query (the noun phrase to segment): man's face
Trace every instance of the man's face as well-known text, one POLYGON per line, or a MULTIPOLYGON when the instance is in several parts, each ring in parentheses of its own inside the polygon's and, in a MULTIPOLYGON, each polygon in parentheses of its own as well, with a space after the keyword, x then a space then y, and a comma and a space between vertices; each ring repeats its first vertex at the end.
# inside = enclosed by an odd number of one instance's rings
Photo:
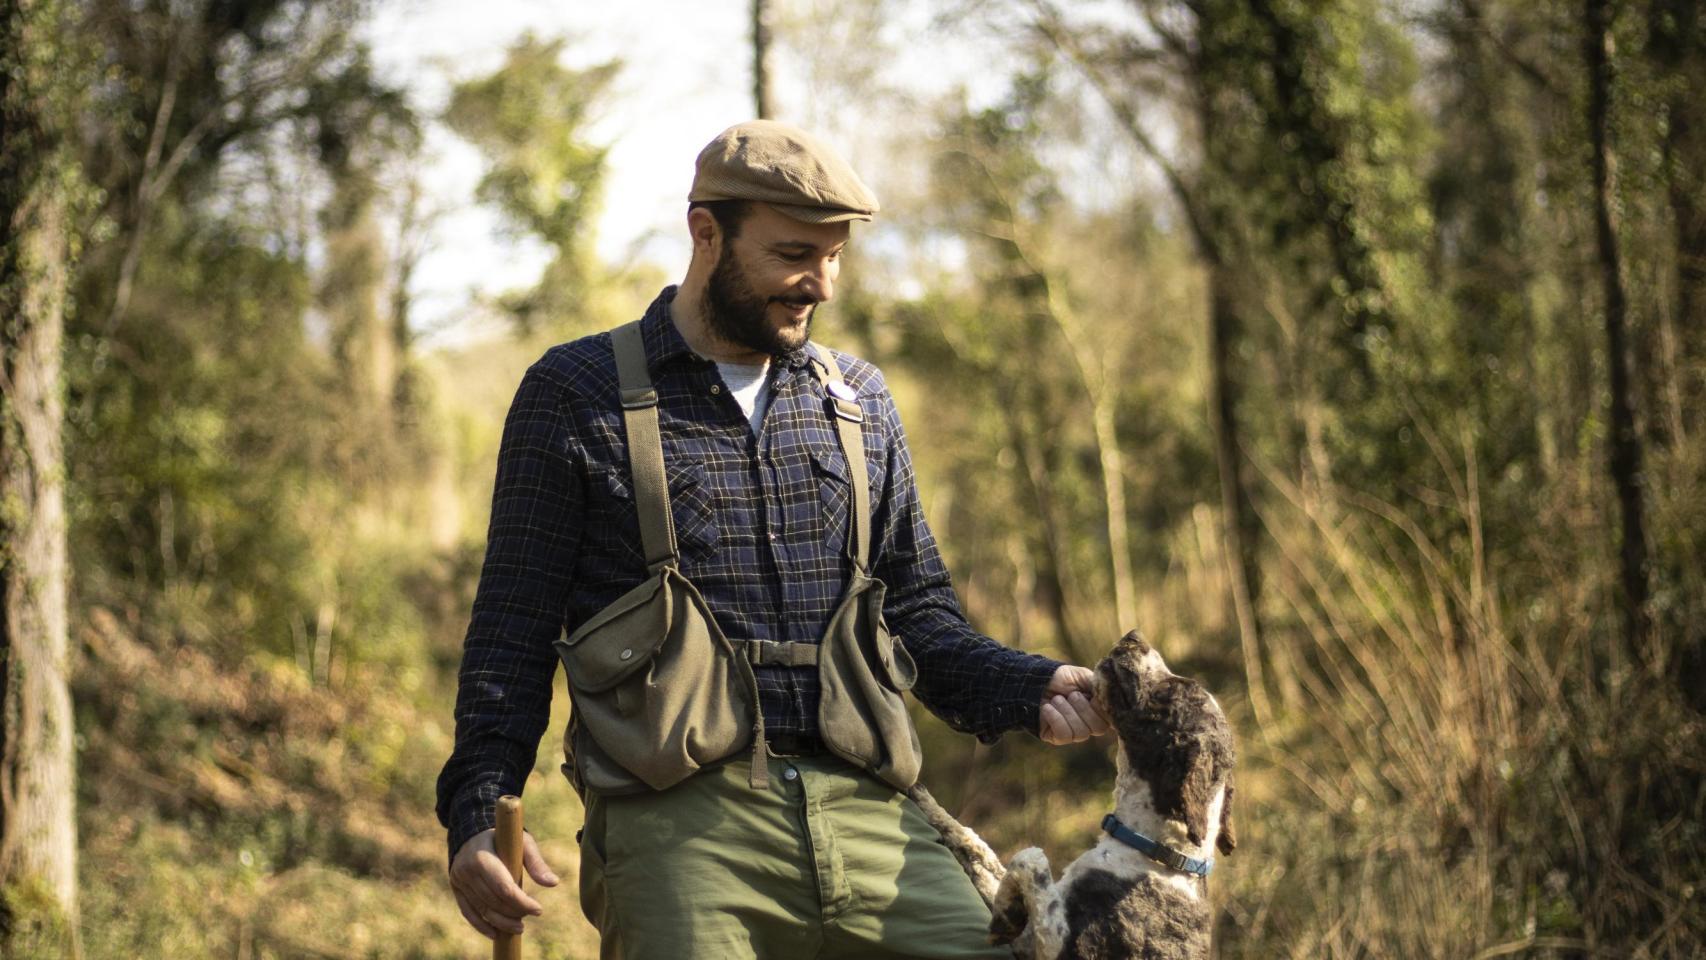
POLYGON ((708 283, 703 305, 705 323, 718 338, 773 357, 800 348, 806 343, 816 305, 830 300, 839 271, 840 256, 850 234, 848 223, 810 224, 796 221, 764 204, 755 204, 733 240, 725 239, 708 283))

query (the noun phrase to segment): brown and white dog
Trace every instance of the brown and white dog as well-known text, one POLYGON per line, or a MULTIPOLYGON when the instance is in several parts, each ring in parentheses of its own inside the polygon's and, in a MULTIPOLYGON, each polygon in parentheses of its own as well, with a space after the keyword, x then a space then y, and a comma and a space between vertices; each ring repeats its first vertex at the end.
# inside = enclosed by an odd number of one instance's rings
POLYGON ((1230 727, 1218 703, 1198 682, 1172 674, 1156 652, 1134 631, 1127 634, 1097 666, 1096 702, 1111 721, 1119 738, 1114 808, 1096 845, 1073 862, 1056 882, 1041 848, 1020 850, 1005 867, 982 839, 952 818, 919 786, 911 794, 943 835, 992 909, 991 941, 1012 944, 1018 956, 1049 960, 1197 960, 1208 957, 1211 917, 1206 899, 1206 876, 1216 850, 1229 855, 1236 843, 1231 817, 1234 746, 1230 727))

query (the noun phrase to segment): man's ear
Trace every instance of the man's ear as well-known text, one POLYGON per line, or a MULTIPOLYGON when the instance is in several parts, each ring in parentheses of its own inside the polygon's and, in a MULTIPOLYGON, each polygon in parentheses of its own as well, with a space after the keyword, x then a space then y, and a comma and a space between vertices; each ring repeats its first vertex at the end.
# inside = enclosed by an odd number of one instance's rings
POLYGON ((1231 854, 1237 846, 1237 841, 1232 813, 1234 793, 1234 785, 1232 775, 1228 773, 1220 815, 1220 827, 1216 842, 1216 846, 1220 853, 1227 855, 1231 854))
POLYGON ((694 207, 688 211, 688 226, 695 256, 703 255, 708 258, 707 262, 714 263, 720 253, 720 246, 724 239, 720 228, 710 210, 704 207, 694 207))

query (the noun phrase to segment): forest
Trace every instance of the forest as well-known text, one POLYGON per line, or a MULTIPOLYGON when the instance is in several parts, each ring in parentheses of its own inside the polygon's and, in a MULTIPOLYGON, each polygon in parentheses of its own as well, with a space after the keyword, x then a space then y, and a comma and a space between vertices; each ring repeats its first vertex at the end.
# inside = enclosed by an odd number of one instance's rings
MULTIPOLYGON (((909 433, 926 510, 971 624, 1005 644, 1091 666, 1132 627, 1223 702, 1238 736, 1237 849, 1209 883, 1218 958, 1706 957, 1706 4, 1699 0, 748 0, 718 5, 738 41, 719 76, 746 114, 697 118, 696 143, 746 116, 775 116, 843 145, 884 208, 858 229, 815 337, 882 366, 909 433), (963 39, 978 44, 977 85, 925 90, 899 82, 891 65, 963 39)), ((588 36, 513 30, 490 62, 441 65, 437 98, 375 60, 375 22, 396 0, 0 0, 0 955, 10 958, 458 958, 490 950, 452 901, 433 784, 452 747, 458 663, 484 555, 499 434, 521 373, 550 346, 635 319, 685 263, 601 249, 597 227, 613 197, 612 130, 644 127, 625 58, 587 55, 588 36), (445 203, 430 190, 434 130, 478 152, 478 186, 455 202, 486 211, 501 232, 456 243, 525 245, 542 265, 527 281, 463 305, 492 322, 482 337, 437 337, 419 301, 445 203)), ((1024 734, 978 744, 916 707, 931 789, 1004 856, 1033 843, 1064 865, 1094 838, 1115 777, 1110 741, 1051 748, 1024 734)), ((597 957, 574 887, 581 805, 559 769, 568 700, 559 671, 552 720, 526 791, 528 827, 561 877, 524 939, 532 956, 597 957)), ((685 70, 645 81, 694 87, 713 81, 685 70)))

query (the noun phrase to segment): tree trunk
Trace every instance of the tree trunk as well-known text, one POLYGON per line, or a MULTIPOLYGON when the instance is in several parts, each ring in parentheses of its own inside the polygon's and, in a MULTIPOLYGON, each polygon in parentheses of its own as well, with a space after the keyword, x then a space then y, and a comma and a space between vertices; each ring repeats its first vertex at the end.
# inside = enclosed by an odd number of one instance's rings
POLYGON ((769 84, 768 58, 771 41, 771 35, 768 20, 768 0, 752 0, 751 19, 753 54, 753 92, 755 116, 760 119, 771 119, 772 107, 769 84))
MULTIPOLYGON (((57 118, 69 69, 59 55, 64 17, 58 5, 16 0, 0 3, 0 213, 0 511, 0 886, 44 891, 63 914, 52 926, 74 931, 77 906, 73 722, 68 682, 67 555, 63 484, 61 350, 64 310, 69 286, 71 165, 57 118)), ((12 933, 10 917, 0 917, 0 944, 12 933)))
POLYGON ((1001 198, 1014 231, 1005 242, 1011 256, 1041 289, 1043 310, 1067 346, 1081 386, 1092 408, 1091 422, 1102 484, 1116 620, 1112 626, 1115 637, 1138 626, 1136 593, 1131 565, 1129 527, 1124 489, 1124 469, 1116 422, 1119 377, 1110 372, 1111 356, 1085 335, 1061 289, 1060 279, 1050 273, 1038 251, 1022 234, 1009 200, 1001 198))
POLYGON ((1253 518, 1242 477, 1236 411, 1236 381, 1231 372, 1229 356, 1238 328, 1226 267, 1217 255, 1208 257, 1209 310, 1208 349, 1211 371, 1211 404, 1221 496, 1221 518, 1227 570, 1238 627, 1252 709, 1259 723, 1266 725, 1272 720, 1263 666, 1261 632, 1256 605, 1259 569, 1255 563, 1251 533, 1253 518))
POLYGON ((1586 0, 1584 45, 1589 74, 1588 130, 1592 149, 1591 163, 1596 241, 1601 278, 1610 385, 1610 422, 1609 467, 1620 505, 1622 612, 1626 647, 1634 656, 1651 657, 1647 602, 1649 594, 1646 563, 1647 552, 1642 499, 1643 451, 1636 427, 1627 332, 1627 299, 1621 276, 1621 265, 1613 206, 1616 192, 1616 157, 1609 141, 1610 99, 1614 70, 1611 55, 1609 0, 1586 0))
POLYGON ((375 193, 370 173, 355 167, 340 173, 324 223, 327 263, 317 299, 326 314, 331 328, 331 351, 350 400, 362 414, 376 418, 388 434, 400 362, 393 317, 382 312, 386 249, 374 207, 375 193))
POLYGON ((1065 536, 1059 517, 1060 513, 1049 467, 1037 441, 1037 431, 1018 414, 1009 411, 1005 417, 1009 444, 1018 456, 1036 505, 1042 551, 1036 569, 1036 598, 1055 626, 1060 647, 1076 662, 1085 662, 1094 652, 1080 649, 1077 627, 1071 615, 1071 607, 1077 595, 1070 582, 1067 551, 1063 548, 1065 536))
MULTIPOLYGON (((1273 721, 1264 665, 1265 644, 1259 615, 1260 573, 1255 546, 1260 533, 1246 483, 1238 416, 1239 380, 1233 368, 1233 357, 1242 331, 1233 291, 1232 257, 1235 249, 1228 206, 1220 191, 1229 185, 1220 141, 1212 136, 1219 126, 1216 105, 1224 67, 1221 61, 1232 54, 1223 38, 1213 35, 1219 24, 1205 17, 1199 20, 1199 48, 1189 63, 1203 154, 1197 193, 1181 193, 1181 200, 1197 210, 1188 218, 1207 276, 1209 306, 1207 340, 1210 381, 1210 404, 1221 496, 1221 528, 1229 582, 1252 710, 1258 723, 1266 728, 1273 721)), ((1180 193, 1183 183, 1175 178, 1175 191, 1180 193)), ((1281 684, 1282 691, 1289 691, 1295 684, 1281 684)))
MULTIPOLYGON (((1392 326, 1388 297, 1361 209, 1346 172, 1345 147, 1330 121, 1328 103, 1331 94, 1309 67, 1319 41, 1309 34, 1307 18, 1300 24, 1294 11, 1268 0, 1252 0, 1246 7, 1266 32, 1265 65, 1275 97, 1268 120, 1275 141, 1284 142, 1288 137, 1295 143, 1296 171, 1314 201, 1317 224, 1323 230, 1331 259, 1344 323, 1335 325, 1332 340, 1364 387, 1370 386, 1373 375, 1367 355, 1358 341, 1373 328, 1392 326)), ((1352 384, 1343 379, 1329 386, 1339 403, 1354 402, 1366 393, 1344 393, 1352 384)))
MULTIPOLYGON (((1674 231, 1674 306, 1669 318, 1669 356, 1673 379, 1670 400, 1674 449, 1680 451, 1706 428, 1706 118, 1699 116, 1699 105, 1706 96, 1706 3, 1698 0, 1657 0, 1650 8, 1649 51, 1658 68, 1673 79, 1668 106, 1663 158, 1674 231)), ((1684 611, 1683 629, 1675 636, 1667 673, 1676 677, 1681 689, 1695 692, 1696 705, 1706 699, 1706 646, 1699 639, 1706 626, 1684 611)), ((1672 571, 1695 562, 1684 547, 1663 562, 1672 571)))
POLYGON ((1253 711, 1264 726, 1271 718, 1264 677, 1262 628, 1258 618, 1259 572, 1255 548, 1258 531, 1243 472, 1237 415, 1237 383, 1230 361, 1240 326, 1231 291, 1230 245, 1221 211, 1210 197, 1220 173, 1215 169, 1209 132, 1214 129, 1211 83, 1205 49, 1211 45, 1199 35, 1197 50, 1187 61, 1206 157, 1194 187, 1162 151, 1127 100, 1114 94, 1098 69, 1061 25, 1058 16, 1045 6, 1037 26, 1047 40, 1079 64, 1124 131, 1159 168, 1184 217, 1197 253, 1209 274, 1209 354, 1211 385, 1211 416, 1216 437, 1216 457, 1221 489, 1222 539, 1253 711))
POLYGON ((1680 447, 1688 434, 1698 434, 1706 409, 1706 120, 1699 116, 1699 105, 1706 96, 1706 46, 1702 42, 1706 7, 1697 0, 1659 0, 1650 6, 1649 52, 1657 67, 1672 79, 1663 145, 1664 165, 1675 238, 1675 299, 1673 318, 1676 333, 1677 407, 1680 412, 1680 429, 1672 442, 1680 447))
MULTIPOLYGON (((1688 435, 1699 435, 1706 417, 1706 195, 1706 125, 1699 118, 1675 119, 1698 109, 1699 99, 1672 104, 1672 130, 1666 145, 1675 172, 1669 189, 1675 224, 1676 248, 1676 301, 1673 321, 1677 329, 1681 430, 1688 435)), ((1696 97, 1706 97, 1706 82, 1701 82, 1696 97)), ((1678 436, 1675 441, 1680 447, 1686 437, 1678 436)))
POLYGON ((1094 402, 1093 423, 1098 449, 1106 510, 1112 576, 1114 585, 1116 615, 1120 621, 1118 627, 1120 634, 1139 626, 1136 594, 1131 563, 1129 526, 1124 488, 1124 466, 1115 421, 1115 403, 1105 386, 1094 402))

